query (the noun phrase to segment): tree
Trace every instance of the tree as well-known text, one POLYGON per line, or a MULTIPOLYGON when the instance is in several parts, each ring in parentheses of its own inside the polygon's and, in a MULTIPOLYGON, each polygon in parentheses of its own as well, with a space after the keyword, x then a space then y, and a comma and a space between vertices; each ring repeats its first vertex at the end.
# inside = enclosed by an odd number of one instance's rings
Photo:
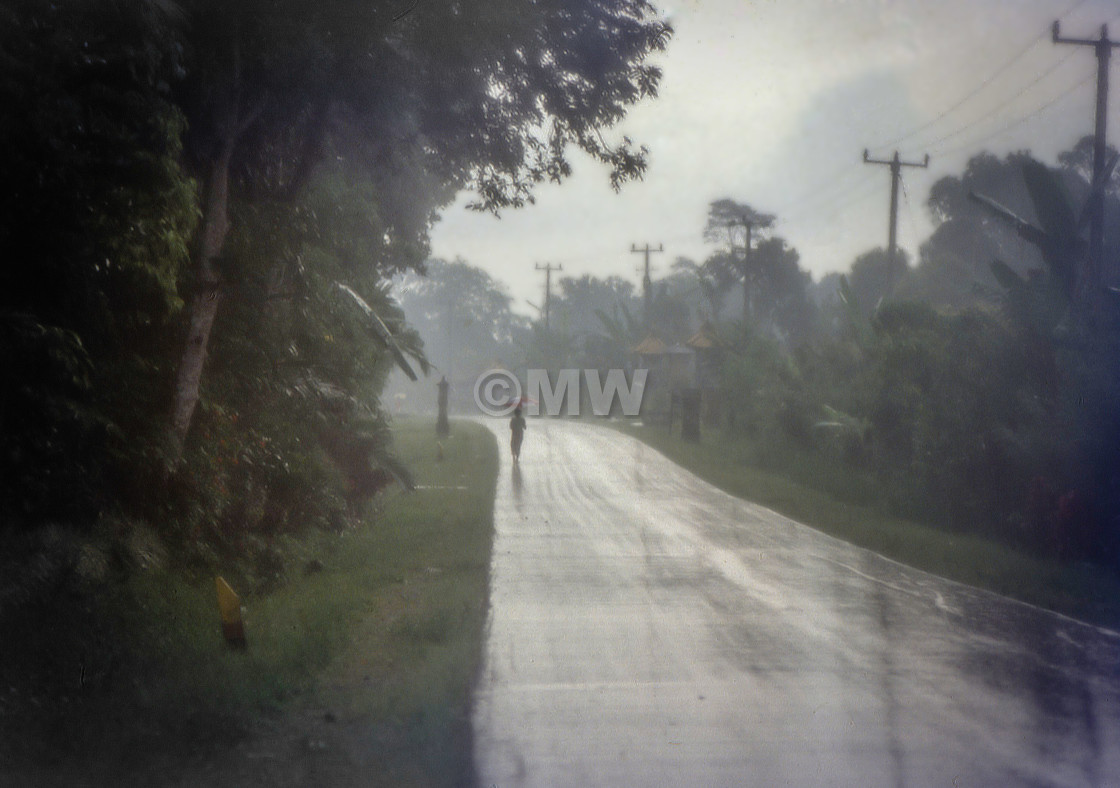
POLYGON ((958 527, 995 535, 1009 541, 1021 540, 1013 515, 1022 503, 1032 471, 1048 448, 1039 445, 1037 429, 1051 403, 1052 382, 1023 339, 1021 331, 990 310, 974 309, 944 316, 925 304, 894 302, 883 307, 874 319, 875 340, 869 351, 874 369, 874 394, 868 410, 881 478, 896 492, 896 504, 911 516, 934 512, 958 527))
POLYGON ((380 248, 385 230, 382 207, 366 173, 336 162, 315 170, 302 197, 287 205, 238 201, 223 255, 225 294, 209 350, 208 373, 196 413, 193 439, 184 447, 176 473, 169 478, 161 505, 175 514, 160 516, 161 535, 175 543, 175 552, 193 562, 210 563, 215 552, 266 582, 276 575, 278 556, 272 545, 276 536, 308 527, 338 530, 362 519, 364 503, 383 486, 409 480, 394 458, 379 395, 393 366, 427 369, 418 337, 407 329, 379 267, 358 262, 380 248))
MULTIPOLYGON (((1085 136, 1078 141, 1073 148, 1058 155, 1058 163, 1063 170, 1075 173, 1087 188, 1093 177, 1094 136, 1085 136)), ((1120 172, 1114 167, 1110 173, 1107 181, 1104 185, 1106 196, 1114 200, 1120 199, 1120 172)), ((1113 161, 1120 153, 1111 145, 1106 145, 1105 162, 1113 161)))
POLYGON ((168 84, 180 66, 174 47, 173 19, 158 2, 111 1, 94 4, 63 0, 56 3, 14 2, 0 7, 0 95, 6 110, 0 118, 0 142, 5 156, 4 187, 0 194, 0 363, 6 371, 0 386, 0 428, 6 439, 0 458, 0 519, 30 523, 57 518, 85 524, 127 490, 140 493, 155 451, 151 430, 162 418, 152 406, 163 394, 165 352, 180 303, 175 283, 186 261, 196 210, 192 183, 180 166, 182 117, 170 100, 168 84))
POLYGON ((1011 261, 1017 273, 1023 274, 1042 265, 1041 257, 1008 226, 998 221, 968 196, 970 192, 985 194, 1020 216, 1033 219, 1033 206, 1022 177, 1022 163, 1030 158, 1027 152, 1015 152, 1001 159, 990 153, 982 153, 972 157, 961 176, 947 176, 934 183, 927 200, 927 208, 935 225, 934 233, 921 246, 914 276, 900 286, 898 292, 902 296, 960 308, 998 301, 1000 288, 987 263, 995 258, 1011 261))
POLYGON ((616 276, 603 279, 586 274, 578 278, 564 277, 559 280, 558 293, 553 299, 552 314, 553 327, 572 335, 581 341, 586 341, 587 337, 596 333, 599 322, 597 316, 599 312, 613 313, 620 304, 635 310, 640 308, 640 300, 635 297, 633 283, 616 276))
POLYGON ((496 362, 511 363, 516 344, 523 338, 528 328, 528 320, 511 311, 512 300, 502 285, 481 269, 459 258, 451 262, 436 258, 426 261, 424 273, 410 271, 398 278, 395 286, 406 320, 423 338, 427 354, 438 371, 454 380, 461 380, 480 373, 496 362))
POLYGON ((610 167, 613 187, 643 172, 647 152, 626 138, 612 145, 603 136, 635 101, 656 94, 661 70, 645 61, 649 53, 662 50, 671 32, 645 0, 546 0, 529 7, 503 0, 488 0, 468 7, 435 3, 391 4, 336 0, 322 3, 252 0, 231 4, 209 0, 184 0, 189 63, 178 95, 190 121, 189 157, 203 186, 201 227, 194 257, 186 339, 177 374, 171 424, 178 442, 185 440, 196 404, 210 335, 228 280, 221 261, 231 220, 231 199, 289 201, 298 195, 327 150, 347 150, 356 164, 370 169, 379 188, 399 181, 411 212, 386 232, 385 263, 392 269, 418 263, 394 254, 398 245, 418 245, 434 212, 459 186, 474 185, 478 208, 496 211, 531 201, 534 186, 546 179, 560 181, 571 172, 567 152, 573 145, 610 167))
POLYGON ((816 310, 808 292, 812 276, 799 266, 799 254, 780 237, 771 237, 762 241, 754 253, 754 288, 753 311, 763 327, 773 335, 787 339, 801 339, 807 336, 815 321, 816 310))
MULTIPOLYGON (((851 292, 855 298, 861 313, 864 317, 869 317, 891 293, 890 288, 893 281, 897 287, 902 287, 905 281, 898 270, 891 276, 890 268, 892 264, 885 249, 879 248, 863 253, 852 263, 847 279, 851 292)), ((907 256, 903 250, 898 255, 894 264, 905 275, 909 270, 907 256)))
POLYGON ((714 243, 725 243, 729 249, 733 249, 745 239, 743 234, 748 226, 760 231, 766 231, 772 227, 776 219, 773 215, 759 212, 747 203, 741 203, 729 198, 720 198, 710 203, 703 235, 705 240, 714 243))
MULTIPOLYGON (((1116 485, 1117 437, 1120 433, 1120 366, 1116 361, 1120 338, 1120 307, 1089 268, 1084 216, 1065 186, 1069 175, 1032 160, 1023 161, 1023 176, 1034 207, 1032 222, 983 195, 974 195, 977 202, 1036 249, 1046 265, 1022 277, 1004 260, 991 260, 992 272, 1004 288, 1008 315, 1024 330, 1024 344, 1046 370, 1058 396, 1047 438, 1062 458, 1062 469, 1077 469, 1062 482, 1072 488, 1064 497, 1067 503, 1075 499, 1085 510, 1078 518, 1050 517, 1058 525, 1057 548, 1065 554, 1114 561, 1120 542, 1120 529, 1113 514, 1119 498, 1116 485)), ((1082 199, 1088 198, 1088 186, 1079 178, 1082 199)))
MULTIPOLYGON (((1091 287, 1107 289, 1120 287, 1120 231, 1120 152, 1111 146, 1106 146, 1104 181, 1098 185, 1103 203, 1103 255, 1096 281, 1091 287)), ((1082 138, 1072 150, 1058 155, 1061 183, 1072 205, 1078 207, 1077 218, 1080 226, 1087 227, 1090 221, 1091 202, 1094 198, 1093 169, 1093 156, 1094 140, 1092 136, 1082 138)), ((1097 302, 1097 311, 1107 310, 1108 305, 1097 302)))
POLYGON ((1064 191, 1056 174, 1035 160, 1025 160, 1023 164, 1023 176, 1037 216, 1037 224, 1022 218, 988 196, 974 192, 970 195, 992 215, 1011 228, 1025 241, 1035 248, 1046 264, 1046 271, 1035 269, 1025 278, 1020 276, 1005 262, 999 258, 990 261, 993 275, 1008 292, 1009 304, 1015 317, 1039 333, 1050 334, 1062 319, 1085 318, 1086 309, 1080 315, 1070 314, 1070 308, 1078 299, 1084 303, 1088 298, 1087 263, 1088 246, 1075 217, 1075 210, 1064 191))
POLYGON ((670 343, 685 342, 697 327, 691 316, 699 304, 698 289, 687 273, 675 272, 653 283, 653 294, 651 302, 651 324, 656 335, 670 343))
MULTIPOLYGON (((703 319, 714 324, 718 319, 723 307, 723 302, 727 294, 727 286, 731 283, 717 273, 722 269, 721 263, 699 264, 684 256, 677 258, 672 265, 673 272, 686 272, 695 277, 696 284, 703 298, 699 311, 703 319)), ((709 257, 710 261, 721 253, 709 257)))
POLYGON ((766 238, 776 219, 773 215, 762 213, 745 203, 739 203, 729 198, 721 198, 710 203, 707 220, 703 233, 704 239, 712 243, 726 243, 726 254, 713 255, 705 263, 717 281, 729 282, 738 279, 743 285, 743 320, 748 321, 752 314, 752 289, 754 285, 755 273, 752 261, 752 246, 766 238), (742 257, 737 254, 737 247, 742 247, 742 257))

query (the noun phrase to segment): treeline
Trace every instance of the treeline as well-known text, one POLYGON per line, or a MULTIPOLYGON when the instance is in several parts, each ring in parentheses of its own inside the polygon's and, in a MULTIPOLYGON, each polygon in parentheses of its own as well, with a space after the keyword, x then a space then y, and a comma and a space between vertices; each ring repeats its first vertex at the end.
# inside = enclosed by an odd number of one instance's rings
MULTIPOLYGON (((1106 223, 1104 275, 1095 279, 1088 272, 1087 205, 1092 164, 1092 138, 1087 138, 1046 167, 1023 151, 1000 158, 984 152, 973 157, 962 174, 938 180, 925 202, 936 227, 915 261, 875 248, 817 283, 801 266, 796 249, 773 231, 777 218, 729 198, 712 201, 702 234, 715 248, 703 262, 678 257, 671 274, 651 284, 648 323, 643 295, 626 280, 588 276, 557 280, 549 327, 515 316, 501 287, 463 261, 433 264, 450 273, 446 286, 477 290, 470 303, 487 306, 459 313, 448 323, 441 277, 424 292, 406 288, 401 302, 425 336, 454 338, 469 327, 476 356, 462 361, 475 374, 496 362, 513 369, 632 367, 635 347, 651 334, 669 345, 684 343, 705 325, 722 346, 715 407, 705 407, 713 439, 726 441, 728 459, 781 472, 836 496, 960 533, 981 534, 1045 556, 1115 565, 1120 547, 1120 308, 1120 178, 1103 184, 1106 223)), ((667 403, 646 399, 647 412, 667 403)))
POLYGON ((816 328, 794 341, 748 319, 745 341, 730 339, 724 382, 741 459, 790 474, 848 501, 869 504, 958 533, 982 534, 1059 560, 1091 560, 1116 567, 1120 540, 1120 301, 1115 296, 1120 252, 1120 184, 1114 177, 1104 188, 1107 227, 1103 271, 1097 276, 1089 268, 1087 213, 1092 140, 1084 140, 1049 168, 1024 153, 974 156, 963 174, 934 184, 926 204, 937 227, 914 265, 889 261, 882 249, 859 257, 845 275, 831 275, 821 285, 816 328))
POLYGON ((436 3, 168 0, 109 0, 101 2, 15 0, 0 5, 0 143, 5 187, 0 193, 0 435, 0 530, 6 535, 39 533, 46 524, 97 536, 118 565, 139 532, 156 533, 188 565, 239 560, 265 578, 276 572, 275 537, 305 527, 345 528, 375 491, 407 474, 392 459, 379 395, 390 368, 419 372, 428 366, 420 342, 391 298, 390 281, 403 272, 424 273, 428 232, 438 212, 462 189, 474 189, 479 210, 514 208, 530 200, 536 183, 565 179, 572 147, 605 164, 615 187, 644 171, 646 151, 608 132, 634 102, 656 94, 661 72, 646 57, 664 47, 671 32, 649 4, 635 0, 548 0, 512 14, 501 1, 459 6, 436 3))

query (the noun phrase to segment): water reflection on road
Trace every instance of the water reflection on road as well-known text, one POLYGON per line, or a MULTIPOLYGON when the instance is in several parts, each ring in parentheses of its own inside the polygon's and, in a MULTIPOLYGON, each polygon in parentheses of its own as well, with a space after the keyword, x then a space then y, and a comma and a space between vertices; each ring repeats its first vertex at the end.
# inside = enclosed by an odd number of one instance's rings
POLYGON ((717 491, 630 438, 592 425, 533 421, 519 466, 505 465, 497 489, 490 620, 484 667, 476 693, 474 725, 480 785, 518 785, 1120 785, 1120 637, 895 564, 717 491))

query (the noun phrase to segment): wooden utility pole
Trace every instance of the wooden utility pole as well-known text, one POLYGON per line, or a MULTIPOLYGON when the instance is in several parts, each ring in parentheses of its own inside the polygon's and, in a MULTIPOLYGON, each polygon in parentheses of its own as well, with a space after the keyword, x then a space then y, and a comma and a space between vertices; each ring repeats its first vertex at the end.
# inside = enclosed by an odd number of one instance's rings
POLYGON ((455 379, 455 356, 453 348, 453 329, 455 321, 455 302, 452 297, 448 297, 444 313, 444 317, 446 334, 446 368, 448 373, 455 379))
POLYGON ((665 250, 660 242, 656 250, 647 243, 644 248, 639 248, 636 244, 632 244, 631 253, 644 253, 644 268, 643 281, 644 315, 645 327, 647 332, 651 330, 652 310, 652 282, 650 272, 650 254, 655 253, 661 253, 665 250))
POLYGON ((1060 21, 1054 21, 1052 29, 1052 40, 1054 44, 1069 44, 1094 47, 1098 63, 1094 142, 1093 179, 1090 195, 1090 238, 1089 263, 1085 281, 1079 283, 1083 296, 1088 296, 1091 304, 1097 305, 1104 280, 1103 241, 1104 231, 1104 190, 1106 146, 1109 67, 1112 48, 1120 46, 1120 42, 1110 40, 1107 25, 1101 25, 1099 39, 1073 39, 1060 37, 1060 21))
POLYGON ((927 153, 922 162, 905 162, 901 160, 897 149, 891 160, 878 160, 869 158, 869 152, 866 148, 863 153, 863 162, 870 164, 886 165, 890 167, 891 175, 891 186, 889 214, 887 294, 893 292, 894 280, 894 273, 897 266, 897 235, 898 191, 902 167, 909 167, 928 168, 930 158, 927 153))
POLYGON ((535 266, 535 270, 544 271, 546 275, 544 314, 546 332, 550 330, 550 315, 551 293, 551 275, 552 271, 563 271, 562 264, 554 266, 550 263, 542 265, 538 263, 535 266))
MULTIPOLYGON (((745 229, 744 242, 744 254, 741 271, 743 282, 743 319, 745 325, 753 312, 751 307, 750 278, 750 259, 753 245, 752 240, 753 232, 756 222, 744 214, 740 220, 731 222, 729 226, 740 225, 745 229)), ((729 241, 732 246, 732 259, 734 260, 733 236, 729 232, 729 241)))

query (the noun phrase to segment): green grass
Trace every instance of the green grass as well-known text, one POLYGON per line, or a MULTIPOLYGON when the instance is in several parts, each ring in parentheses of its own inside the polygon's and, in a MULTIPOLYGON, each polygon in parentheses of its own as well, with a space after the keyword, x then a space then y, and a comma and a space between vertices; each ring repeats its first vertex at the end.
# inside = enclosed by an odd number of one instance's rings
MULTIPOLYGON (((29 637, 23 650, 9 649, 5 675, 14 676, 46 654, 57 656, 58 666, 38 688, 26 687, 39 711, 27 725, 5 724, 27 748, 24 758, 86 760, 80 773, 111 775, 127 759, 160 760, 162 750, 230 746, 252 733, 262 718, 282 726, 311 709, 330 709, 332 718, 383 731, 384 746, 371 754, 385 782, 462 783, 470 773, 469 694, 479 663, 488 599, 488 572, 493 531, 492 510, 498 459, 496 442, 483 427, 456 422, 439 461, 432 422, 416 420, 394 425, 397 453, 413 471, 420 489, 385 493, 374 520, 341 536, 317 533, 281 545, 290 565, 285 583, 272 593, 243 596, 247 649, 231 650, 221 638, 213 578, 193 583, 169 568, 139 574, 68 611, 65 599, 46 600, 11 629, 29 637), (97 654, 79 681, 83 653, 97 654), (322 569, 308 575, 302 570, 312 558, 322 569), (53 617, 52 628, 39 626, 45 616, 53 617)), ((0 777, 4 772, 4 749, 0 746, 0 777)))
POLYGON ((782 475, 728 459, 745 454, 734 444, 706 431, 700 444, 689 444, 659 428, 615 422, 613 426, 641 440, 700 477, 732 495, 748 499, 833 536, 871 550, 898 561, 953 580, 989 590, 1078 619, 1115 628, 1120 627, 1120 579, 1100 567, 1083 563, 1072 564, 1038 558, 991 540, 957 534, 885 514, 874 507, 843 501, 825 492, 782 475))
POLYGON ((229 650, 218 637, 212 581, 197 588, 166 572, 139 578, 131 590, 148 609, 144 626, 160 620, 158 652, 171 662, 188 695, 219 707, 242 709, 267 706, 309 686, 312 679, 348 641, 354 625, 378 608, 377 600, 388 592, 410 602, 393 625, 400 632, 393 645, 404 649, 413 644, 449 639, 469 629, 469 610, 484 612, 492 528, 492 508, 497 459, 492 437, 473 425, 457 424, 453 437, 444 441, 445 460, 436 462, 436 442, 429 423, 405 422, 394 431, 398 454, 415 473, 420 489, 409 494, 391 490, 375 522, 340 537, 313 535, 301 547, 304 554, 317 556, 324 569, 307 577, 297 576, 272 594, 244 599, 248 648, 243 651, 229 650), (457 632, 440 623, 453 620, 460 626, 457 632))

